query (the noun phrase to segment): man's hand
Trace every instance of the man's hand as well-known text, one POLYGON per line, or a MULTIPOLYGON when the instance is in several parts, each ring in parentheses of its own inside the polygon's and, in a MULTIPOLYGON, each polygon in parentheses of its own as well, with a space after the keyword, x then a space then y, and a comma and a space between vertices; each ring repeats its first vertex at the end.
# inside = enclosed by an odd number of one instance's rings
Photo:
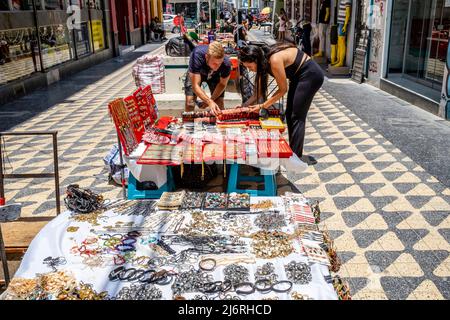
POLYGON ((200 109, 204 109, 208 108, 209 104, 208 106, 208 103, 204 102, 202 102, 198 105, 200 109))
POLYGON ((258 115, 261 108, 261 105, 257 104, 259 105, 253 105, 248 108, 250 108, 250 112, 253 113, 258 113, 258 115))
POLYGON ((216 116, 220 115, 222 112, 218 105, 213 101, 211 100, 210 104, 209 105, 211 112, 216 116))

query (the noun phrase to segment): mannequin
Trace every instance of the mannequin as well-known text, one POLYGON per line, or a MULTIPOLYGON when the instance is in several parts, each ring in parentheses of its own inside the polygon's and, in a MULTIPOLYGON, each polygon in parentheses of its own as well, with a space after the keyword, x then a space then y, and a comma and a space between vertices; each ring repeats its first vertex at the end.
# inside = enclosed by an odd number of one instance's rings
POLYGON ((339 3, 337 24, 338 22, 338 37, 337 52, 336 57, 337 55, 337 61, 333 63, 333 58, 331 65, 335 67, 341 67, 345 66, 346 46, 346 41, 347 31, 348 25, 350 21, 351 15, 352 0, 340 0, 339 3))
POLYGON ((330 11, 331 1, 329 0, 320 0, 319 17, 318 21, 319 25, 319 51, 313 56, 316 57, 323 57, 325 54, 325 48, 326 36, 327 28, 329 23, 330 15, 330 11))

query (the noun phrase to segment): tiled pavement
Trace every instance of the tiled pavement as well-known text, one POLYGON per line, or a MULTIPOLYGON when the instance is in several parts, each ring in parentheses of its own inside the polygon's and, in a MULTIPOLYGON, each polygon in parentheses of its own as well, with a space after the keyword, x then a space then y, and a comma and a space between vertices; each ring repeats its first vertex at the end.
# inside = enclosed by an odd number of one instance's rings
MULTIPOLYGON (((321 201, 322 223, 333 237, 343 264, 338 274, 348 279, 354 299, 450 299, 450 190, 413 161, 395 146, 325 91, 321 90, 317 95, 308 117, 307 140, 305 151, 318 159, 319 163, 301 174, 287 177, 307 197, 321 201)), ((121 196, 121 189, 108 183, 102 159, 116 139, 112 124, 107 113, 107 102, 116 97, 126 95, 135 88, 131 75, 132 64, 128 64, 105 77, 84 87, 79 91, 23 124, 17 126, 12 130, 58 130, 58 141, 61 183, 61 192, 72 182, 102 193, 109 199, 121 196)), ((7 197, 8 201, 23 202, 23 215, 55 215, 53 184, 51 178, 44 181, 34 179, 29 181, 6 181, 7 197)), ((51 141, 41 138, 7 139, 7 152, 14 172, 30 172, 52 170, 51 153, 51 141)), ((292 189, 284 178, 279 177, 279 194, 292 189)), ((83 73, 88 76, 95 71, 89 70, 83 73)), ((8 173, 12 169, 7 163, 8 173)))

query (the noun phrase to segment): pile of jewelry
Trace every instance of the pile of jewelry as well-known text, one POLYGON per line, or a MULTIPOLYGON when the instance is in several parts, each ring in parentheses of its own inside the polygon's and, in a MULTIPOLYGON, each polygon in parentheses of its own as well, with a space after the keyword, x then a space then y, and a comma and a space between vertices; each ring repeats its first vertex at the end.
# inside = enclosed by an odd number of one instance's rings
POLYGON ((211 214, 201 211, 195 211, 191 213, 191 218, 192 218, 191 222, 186 225, 181 231, 185 234, 190 235, 200 236, 205 235, 211 235, 215 233, 216 228, 220 225, 211 218, 211 214))
POLYGON ((249 270, 243 266, 236 264, 232 264, 227 266, 226 266, 223 271, 225 280, 231 281, 232 286, 234 287, 242 283, 250 281, 249 280, 249 270))
POLYGON ((195 292, 202 290, 205 284, 214 281, 211 275, 207 273, 197 270, 191 269, 191 270, 184 272, 179 273, 175 279, 171 287, 174 295, 179 295, 183 293, 195 292))
POLYGON ((251 209, 254 210, 264 210, 271 209, 274 207, 274 203, 270 200, 264 200, 262 201, 258 201, 260 202, 251 205, 251 209))
POLYGON ((282 227, 286 226, 286 222, 285 217, 284 215, 278 212, 266 212, 268 213, 263 213, 258 216, 255 220, 255 225, 261 229, 266 230, 274 230, 282 228, 282 227))
POLYGON ((246 193, 238 194, 240 193, 230 193, 228 197, 228 209, 235 210, 249 210, 250 208, 250 195, 246 193))
POLYGON ((259 258, 268 259, 279 257, 283 257, 287 256, 292 253, 294 249, 293 249, 291 241, 288 235, 282 232, 276 231, 271 232, 269 231, 260 231, 252 235, 252 246, 254 254, 259 258))
POLYGON ((182 209, 186 210, 187 209, 201 209, 204 201, 205 193, 199 192, 187 192, 185 196, 184 197, 183 202, 181 208, 182 209))
POLYGON ((207 193, 205 198, 204 205, 204 209, 207 210, 225 210, 227 207, 227 195, 224 193, 219 193, 213 192, 215 193, 207 193))
POLYGON ((308 264, 300 262, 291 261, 286 265, 285 266, 285 271, 288 279, 293 282, 297 284, 301 284, 303 285, 307 284, 312 281, 312 278, 311 269, 308 264))
POLYGON ((118 293, 114 299, 117 300, 158 300, 162 298, 162 291, 152 284, 143 284, 139 285, 133 284, 129 287, 123 287, 118 293))
POLYGON ((161 195, 160 199, 157 203, 158 208, 162 210, 177 210, 181 205, 183 201, 183 199, 185 195, 185 191, 181 191, 179 192, 165 192, 161 195))
POLYGON ((273 285, 277 280, 278 276, 275 272, 275 268, 273 264, 273 263, 268 262, 261 266, 258 266, 255 275, 255 281, 257 282, 261 280, 262 281, 266 281, 271 285, 273 285))

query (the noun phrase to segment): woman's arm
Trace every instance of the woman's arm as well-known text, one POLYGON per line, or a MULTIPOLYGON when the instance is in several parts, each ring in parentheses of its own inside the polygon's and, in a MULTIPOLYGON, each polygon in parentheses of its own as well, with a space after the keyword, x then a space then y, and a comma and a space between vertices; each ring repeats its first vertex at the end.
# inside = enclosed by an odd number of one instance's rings
POLYGON ((268 99, 262 104, 250 106, 254 110, 252 111, 257 111, 261 108, 268 108, 283 97, 287 91, 288 87, 287 86, 287 79, 285 71, 284 62, 281 56, 280 57, 278 53, 273 55, 270 59, 270 64, 272 72, 278 86, 278 90, 268 99))

